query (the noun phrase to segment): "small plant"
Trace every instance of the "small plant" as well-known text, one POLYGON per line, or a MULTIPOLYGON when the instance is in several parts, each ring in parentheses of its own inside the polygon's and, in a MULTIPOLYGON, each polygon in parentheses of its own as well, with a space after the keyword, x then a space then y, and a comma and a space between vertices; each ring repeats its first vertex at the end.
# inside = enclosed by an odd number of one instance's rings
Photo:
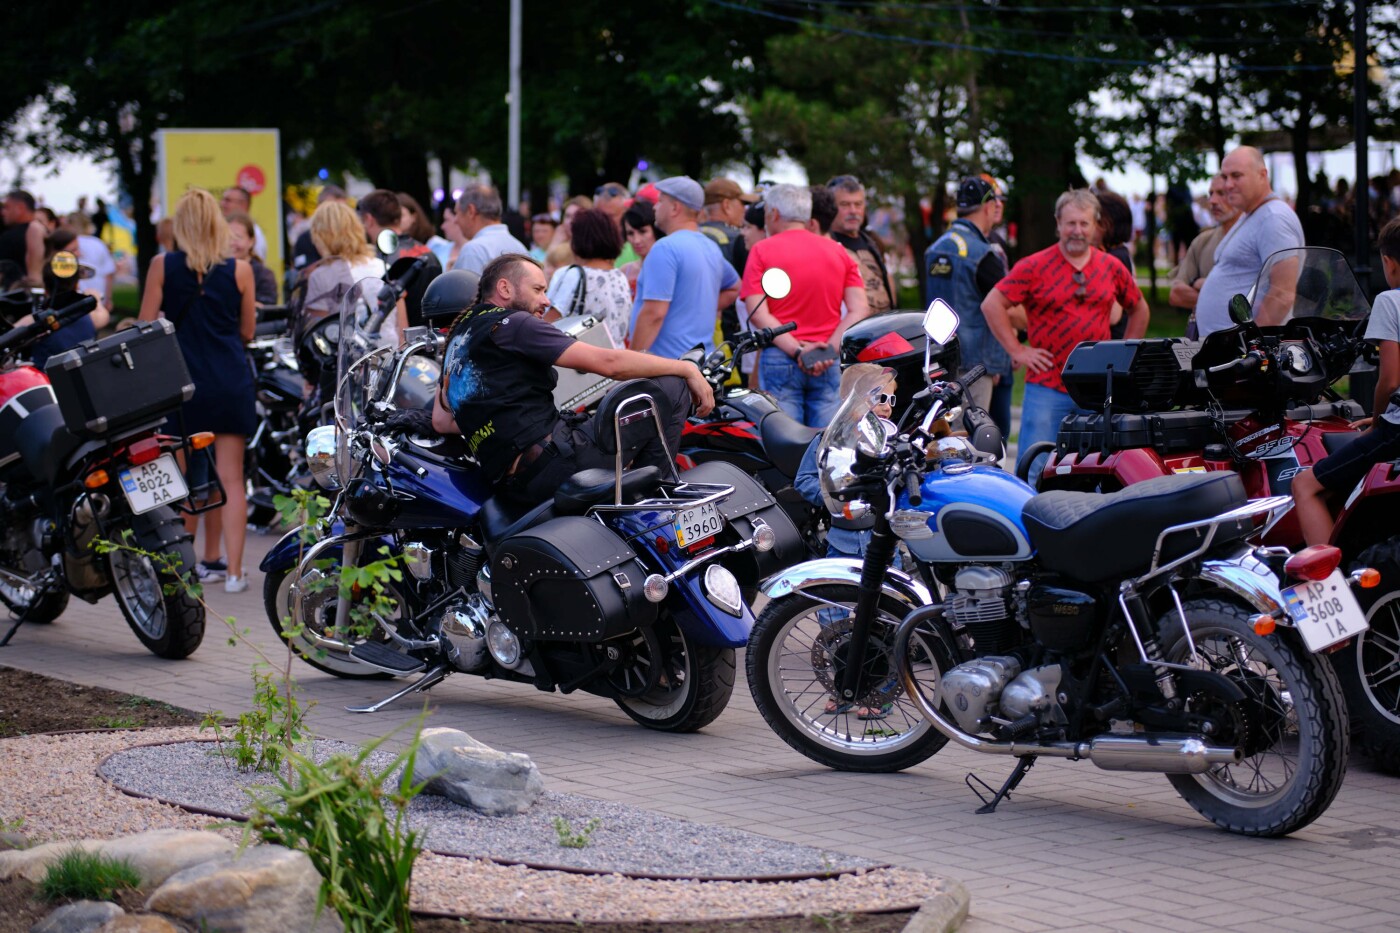
POLYGON ((64 853, 49 866, 39 884, 39 893, 45 900, 54 901, 64 899, 111 900, 118 891, 136 888, 140 883, 140 875, 127 860, 117 860, 101 854, 74 848, 64 853))
POLYGON ((834 912, 830 914, 815 914, 809 915, 809 919, 825 930, 832 931, 848 927, 854 915, 848 912, 834 912))
POLYGON ((109 715, 96 717, 89 721, 93 726, 98 728, 121 729, 130 729, 139 728, 145 725, 145 721, 139 717, 131 716, 109 715))
POLYGON ((338 913, 348 933, 410 932, 409 890, 414 862, 421 851, 417 834, 407 829, 404 810, 424 785, 413 783, 414 761, 419 745, 422 717, 414 725, 414 738, 403 752, 379 771, 369 769, 369 758, 388 737, 369 743, 357 755, 336 755, 321 764, 294 751, 288 756, 292 779, 280 776, 269 797, 253 797, 254 816, 245 830, 245 842, 252 833, 267 841, 306 852, 324 880, 318 900, 318 910, 328 905, 338 913), (385 791, 391 775, 402 767, 396 789, 385 791), (386 800, 394 812, 386 813, 386 800))
POLYGON ((22 830, 26 823, 25 816, 13 817, 15 818, 0 819, 0 832, 18 832, 22 830))
POLYGON ((225 736, 221 711, 213 711, 205 715, 199 731, 213 730, 221 753, 243 771, 274 771, 281 767, 288 754, 304 736, 304 720, 312 704, 303 709, 290 681, 280 685, 271 673, 255 669, 252 674, 254 683, 253 709, 240 714, 229 736, 225 736))
POLYGON ((590 844, 592 833, 602 824, 599 818, 591 818, 582 828, 577 830, 563 817, 555 817, 553 822, 558 838, 558 844, 562 847, 578 849, 584 848, 590 844))

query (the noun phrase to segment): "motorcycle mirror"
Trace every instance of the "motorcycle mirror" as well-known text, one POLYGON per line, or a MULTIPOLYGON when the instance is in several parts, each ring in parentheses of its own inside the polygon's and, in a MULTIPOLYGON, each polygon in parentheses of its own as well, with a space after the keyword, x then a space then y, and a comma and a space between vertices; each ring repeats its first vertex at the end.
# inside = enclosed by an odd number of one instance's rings
POLYGON ((766 270, 761 277, 761 286, 764 293, 769 299, 780 300, 785 298, 791 293, 792 283, 789 274, 781 268, 774 267, 766 270))
POLYGON ((1230 300, 1228 306, 1228 313, 1232 322, 1238 325, 1248 324, 1253 318, 1252 310, 1248 298, 1242 294, 1236 294, 1230 300))
POLYGON ((856 446, 858 451, 868 457, 877 458, 883 454, 888 436, 886 427, 887 423, 872 411, 864 416, 859 423, 856 435, 856 446))
POLYGON ((60 279, 70 279, 79 273, 79 264, 76 256, 70 251, 59 251, 52 258, 50 262, 50 269, 55 276, 60 279))
POLYGON ((959 318, 957 314, 947 302, 940 298, 934 300, 927 309, 923 323, 924 332, 929 339, 941 345, 945 345, 951 340, 958 330, 959 318))
POLYGON ((385 255, 391 255, 397 252, 399 247, 399 238, 396 232, 388 229, 384 229, 377 235, 376 244, 379 252, 385 255))

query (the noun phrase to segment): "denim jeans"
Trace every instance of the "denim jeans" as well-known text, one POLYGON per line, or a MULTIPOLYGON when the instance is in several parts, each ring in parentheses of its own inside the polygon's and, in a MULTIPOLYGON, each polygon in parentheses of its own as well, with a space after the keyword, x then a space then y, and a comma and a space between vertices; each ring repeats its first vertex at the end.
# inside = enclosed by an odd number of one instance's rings
POLYGON ((839 389, 841 375, 839 366, 833 365, 823 375, 812 377, 803 372, 796 362, 779 348, 770 347, 763 350, 759 359, 759 370, 762 389, 772 395, 785 412, 800 422, 811 427, 824 427, 830 423, 841 401, 839 389))
MULTIPOLYGON (((1043 441, 1056 441, 1061 421, 1068 415, 1089 412, 1077 406, 1068 394, 1038 385, 1026 384, 1023 400, 1021 423, 1018 442, 1019 451, 1025 451, 1033 444, 1043 441)), ((1032 485, 1037 485, 1036 481, 1048 457, 1048 453, 1037 457, 1030 471, 1032 485)))

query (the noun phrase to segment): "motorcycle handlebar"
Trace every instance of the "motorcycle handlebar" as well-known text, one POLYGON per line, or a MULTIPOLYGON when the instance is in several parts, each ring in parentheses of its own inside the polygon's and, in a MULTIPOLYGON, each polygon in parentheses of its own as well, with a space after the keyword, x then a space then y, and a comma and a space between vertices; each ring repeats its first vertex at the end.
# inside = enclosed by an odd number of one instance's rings
POLYGON ((59 329, 90 313, 96 308, 97 298, 86 295, 60 309, 48 312, 40 311, 36 312, 34 321, 23 327, 15 328, 0 337, 0 351, 6 350, 27 344, 59 329))
POLYGON ((289 322, 284 319, 282 320, 276 320, 266 321, 259 323, 255 326, 255 337, 264 337, 281 335, 287 331, 289 322))
POLYGON ((1245 356, 1216 366, 1208 367, 1208 372, 1218 374, 1236 370, 1247 371, 1258 371, 1263 361, 1262 355, 1257 351, 1251 351, 1245 356))
POLYGON ((903 484, 908 495, 911 506, 918 507, 922 502, 921 483, 921 476, 919 470, 911 465, 904 469, 903 484))

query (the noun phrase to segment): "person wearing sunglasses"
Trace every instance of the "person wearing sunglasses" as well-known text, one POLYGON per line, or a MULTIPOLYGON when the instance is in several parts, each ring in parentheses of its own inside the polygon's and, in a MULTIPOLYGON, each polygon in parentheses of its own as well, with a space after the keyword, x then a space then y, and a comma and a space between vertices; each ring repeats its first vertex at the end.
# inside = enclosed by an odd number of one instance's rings
MULTIPOLYGON (((1110 317, 1115 300, 1127 311, 1126 338, 1142 338, 1146 329, 1150 312, 1132 274, 1116 259, 1091 245, 1102 215, 1097 198, 1087 189, 1071 189, 1056 199, 1055 211, 1058 243, 1021 259, 990 291, 980 307, 990 330, 1017 367, 1025 366, 1027 373, 1018 445, 1024 451, 1037 442, 1054 441, 1065 416, 1081 412, 1068 394, 1060 373, 1072 349, 1081 341, 1110 339, 1110 317), (1021 346, 1007 312, 1018 303, 1026 308, 1029 343, 1021 346)), ((1032 465, 1031 476, 1038 475, 1039 462, 1032 465)))

